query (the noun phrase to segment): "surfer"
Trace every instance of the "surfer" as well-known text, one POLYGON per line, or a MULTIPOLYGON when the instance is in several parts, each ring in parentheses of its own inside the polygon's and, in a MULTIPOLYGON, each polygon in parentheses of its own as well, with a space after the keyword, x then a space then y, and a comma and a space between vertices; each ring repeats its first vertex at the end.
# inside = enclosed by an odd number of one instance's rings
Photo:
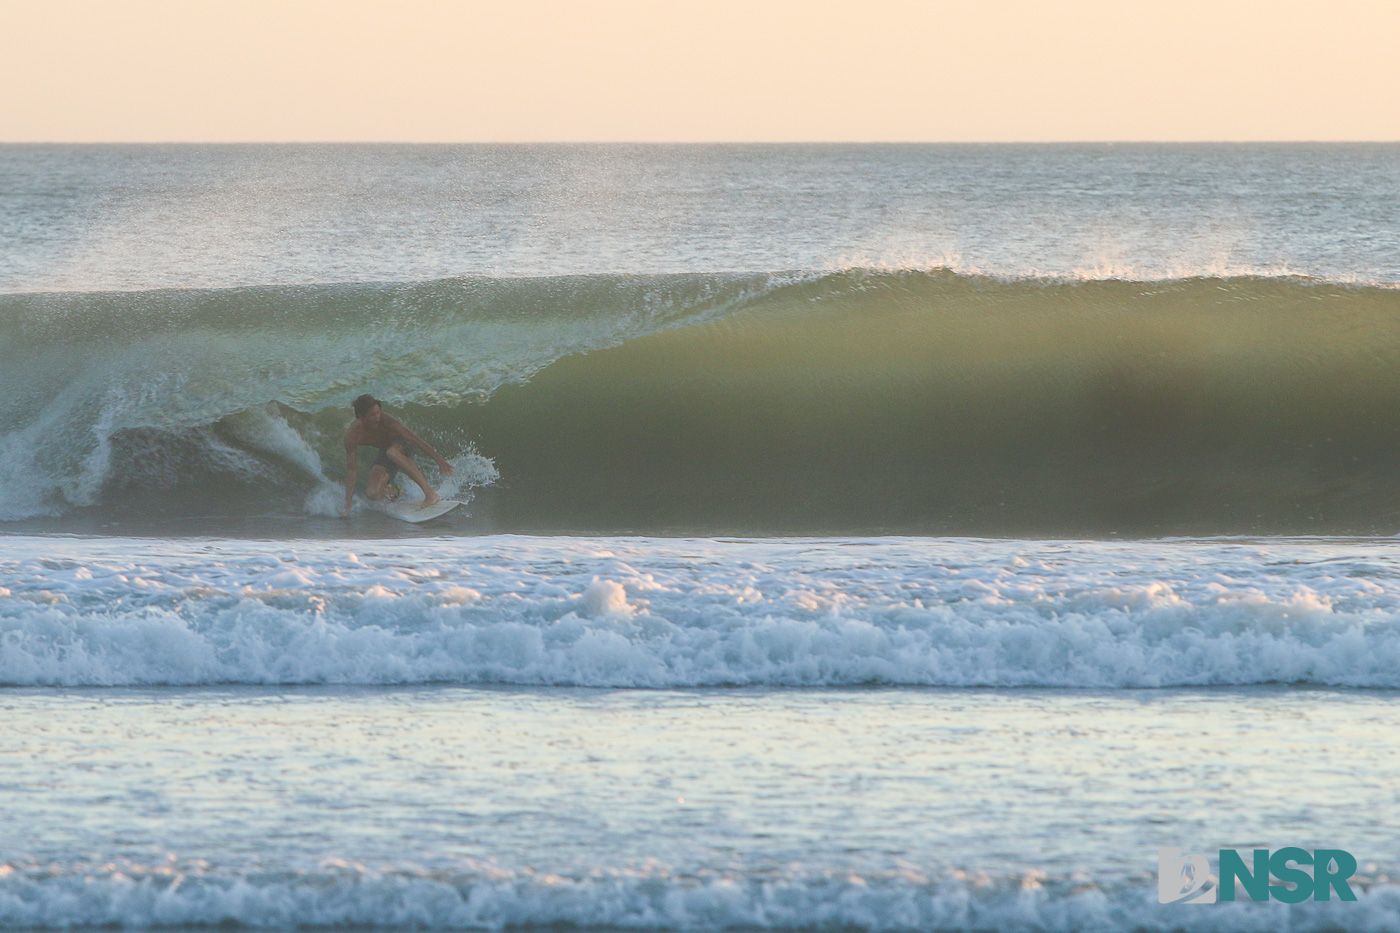
POLYGON ((349 515, 357 482, 357 448, 364 445, 378 448, 380 452, 371 466, 364 493, 369 499, 396 498, 401 492, 392 482, 400 471, 419 485, 424 494, 423 508, 440 502, 441 497, 430 485, 409 453, 410 448, 416 447, 434 459, 443 477, 453 475, 453 467, 430 446, 395 418, 383 412, 381 402, 367 393, 353 400, 352 407, 355 417, 344 437, 348 466, 346 482, 345 515, 349 515))

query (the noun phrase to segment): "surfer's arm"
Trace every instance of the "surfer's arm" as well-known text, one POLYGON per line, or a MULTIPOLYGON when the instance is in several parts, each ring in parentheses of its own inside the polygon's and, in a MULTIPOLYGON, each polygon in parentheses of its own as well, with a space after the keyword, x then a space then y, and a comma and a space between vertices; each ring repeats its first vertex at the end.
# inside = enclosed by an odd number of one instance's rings
POLYGON ((349 516, 353 503, 353 498, 357 482, 357 468, 356 447, 347 439, 345 446, 347 458, 346 489, 344 515, 349 516))
POLYGON ((434 460, 443 476, 452 476, 453 468, 449 462, 440 456, 434 448, 415 434, 400 422, 396 420, 394 424, 398 436, 424 452, 434 460))

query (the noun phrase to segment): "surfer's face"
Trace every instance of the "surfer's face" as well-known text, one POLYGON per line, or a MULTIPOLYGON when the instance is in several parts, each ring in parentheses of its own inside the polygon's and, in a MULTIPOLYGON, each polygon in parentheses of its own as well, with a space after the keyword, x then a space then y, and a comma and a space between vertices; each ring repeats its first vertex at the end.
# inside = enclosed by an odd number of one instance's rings
POLYGON ((382 413, 381 405, 376 404, 369 409, 363 417, 363 421, 370 427, 374 427, 378 426, 382 413))

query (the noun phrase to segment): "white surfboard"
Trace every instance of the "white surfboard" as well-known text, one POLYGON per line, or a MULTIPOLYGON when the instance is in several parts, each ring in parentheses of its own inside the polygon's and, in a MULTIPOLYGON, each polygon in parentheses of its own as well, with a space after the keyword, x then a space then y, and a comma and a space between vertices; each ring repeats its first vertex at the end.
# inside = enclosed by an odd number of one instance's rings
POLYGON ((444 515, 463 504, 460 500, 442 499, 430 506, 423 506, 419 500, 386 503, 380 506, 383 511, 400 520, 411 523, 420 523, 444 515))

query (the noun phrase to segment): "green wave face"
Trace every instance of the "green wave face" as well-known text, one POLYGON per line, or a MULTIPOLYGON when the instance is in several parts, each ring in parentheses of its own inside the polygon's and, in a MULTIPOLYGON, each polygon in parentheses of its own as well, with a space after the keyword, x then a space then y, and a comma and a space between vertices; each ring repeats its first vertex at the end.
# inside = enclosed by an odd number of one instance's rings
POLYGON ((291 504, 341 475, 339 441, 353 396, 374 391, 445 453, 475 449, 500 475, 480 500, 494 530, 743 534, 886 532, 991 535, 1283 533, 1393 533, 1400 518, 1400 290, 1267 278, 1068 282, 1006 281, 949 274, 843 272, 822 276, 689 276, 466 280, 411 285, 7 298, 3 386, 19 419, 0 441, 0 468, 13 492, 2 504, 10 519, 80 507, 101 512, 131 500, 134 478, 158 474, 167 488, 208 489, 219 475, 225 510, 238 512, 271 484, 291 504))

